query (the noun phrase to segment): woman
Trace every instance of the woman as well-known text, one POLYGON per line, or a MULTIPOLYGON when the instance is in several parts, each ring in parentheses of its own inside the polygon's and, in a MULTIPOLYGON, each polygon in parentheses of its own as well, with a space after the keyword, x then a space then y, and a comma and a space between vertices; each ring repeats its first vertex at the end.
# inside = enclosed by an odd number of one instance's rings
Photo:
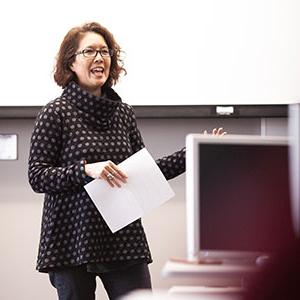
MULTIPOLYGON (((105 180, 113 188, 126 184, 127 175, 118 168, 119 163, 144 147, 131 106, 125 104, 112 88, 124 70, 120 56, 120 48, 109 31, 98 23, 89 23, 70 30, 65 37, 59 50, 54 78, 57 84, 63 88, 62 95, 45 106, 38 115, 32 136, 29 163, 29 181, 34 191, 45 194, 37 269, 41 272, 48 272, 52 284, 57 290, 59 299, 95 299, 96 276, 100 277, 110 298, 115 299, 124 294, 135 289, 151 289, 151 283, 148 265, 152 260, 143 228, 140 219, 112 234, 83 187, 88 182, 94 178, 105 180)), ((160 159, 156 162, 166 178, 170 179, 185 171, 185 149, 160 159)), ((215 130, 214 134, 222 135, 222 129, 215 130)))

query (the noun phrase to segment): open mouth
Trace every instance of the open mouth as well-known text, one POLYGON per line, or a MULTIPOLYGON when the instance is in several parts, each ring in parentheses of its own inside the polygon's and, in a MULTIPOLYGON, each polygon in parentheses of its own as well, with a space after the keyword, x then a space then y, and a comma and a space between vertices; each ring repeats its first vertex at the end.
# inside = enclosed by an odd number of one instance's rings
POLYGON ((96 67, 91 69, 91 73, 92 73, 97 76, 101 76, 104 72, 104 68, 102 67, 96 67))

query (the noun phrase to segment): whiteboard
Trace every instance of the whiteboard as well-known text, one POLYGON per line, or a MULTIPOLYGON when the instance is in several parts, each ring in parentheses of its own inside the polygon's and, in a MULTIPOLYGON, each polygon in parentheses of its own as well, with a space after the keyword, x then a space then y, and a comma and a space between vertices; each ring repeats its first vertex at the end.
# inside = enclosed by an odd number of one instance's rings
POLYGON ((115 88, 124 101, 132 105, 200 105, 223 104, 285 104, 300 101, 300 1, 296 0, 122 0, 53 0, 49 1, 27 0, 11 0, 1 7, 0 16, 1 45, 0 50, 1 65, 0 69, 1 89, 0 106, 41 106, 60 95, 62 91, 53 81, 53 69, 56 55, 63 37, 70 28, 91 21, 97 21, 110 30, 126 54, 125 64, 128 74, 122 78, 115 88))

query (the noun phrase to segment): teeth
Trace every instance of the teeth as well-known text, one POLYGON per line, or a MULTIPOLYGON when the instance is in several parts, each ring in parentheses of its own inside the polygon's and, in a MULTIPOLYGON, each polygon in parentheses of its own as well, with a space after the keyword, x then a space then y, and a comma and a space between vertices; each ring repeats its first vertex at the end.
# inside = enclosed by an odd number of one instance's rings
POLYGON ((102 72, 105 70, 103 68, 97 67, 98 68, 93 68, 92 71, 95 72, 102 72))

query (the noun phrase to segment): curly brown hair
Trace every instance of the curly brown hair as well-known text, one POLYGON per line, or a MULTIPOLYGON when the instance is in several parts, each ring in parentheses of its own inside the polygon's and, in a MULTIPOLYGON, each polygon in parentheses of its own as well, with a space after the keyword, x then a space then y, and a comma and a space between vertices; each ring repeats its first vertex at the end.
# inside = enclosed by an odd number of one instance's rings
POLYGON ((62 87, 66 87, 69 82, 76 79, 76 74, 69 68, 75 60, 75 53, 78 49, 79 44, 81 40, 85 33, 90 32, 94 32, 99 34, 103 37, 107 44, 109 48, 113 50, 113 54, 111 58, 111 64, 109 77, 103 87, 110 87, 116 84, 122 72, 126 74, 126 70, 123 67, 123 61, 121 57, 121 49, 115 40, 111 32, 110 32, 104 27, 98 23, 94 22, 89 22, 91 23, 86 23, 81 26, 72 28, 66 35, 63 40, 56 58, 56 65, 54 71, 54 79, 57 84, 62 87))

